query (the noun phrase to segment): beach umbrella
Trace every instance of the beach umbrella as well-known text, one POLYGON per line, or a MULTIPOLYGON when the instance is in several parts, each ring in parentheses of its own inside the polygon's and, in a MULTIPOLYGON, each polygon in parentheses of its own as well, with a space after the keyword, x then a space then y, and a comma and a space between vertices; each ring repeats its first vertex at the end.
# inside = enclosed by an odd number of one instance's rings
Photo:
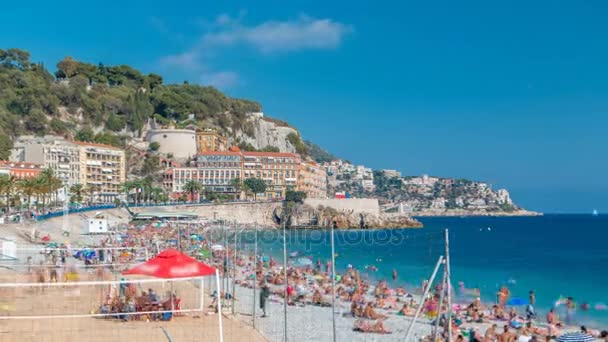
POLYGON ((211 275, 215 274, 215 269, 193 258, 173 249, 167 249, 151 259, 130 269, 123 272, 124 275, 145 275, 160 278, 176 278, 199 277, 211 275))
POLYGON ((511 298, 507 303, 507 305, 512 306, 521 306, 526 305, 528 304, 526 300, 519 298, 511 298))
POLYGON ((557 342, 591 342, 595 341, 595 339, 592 335, 581 332, 570 332, 562 335, 557 338, 557 342))

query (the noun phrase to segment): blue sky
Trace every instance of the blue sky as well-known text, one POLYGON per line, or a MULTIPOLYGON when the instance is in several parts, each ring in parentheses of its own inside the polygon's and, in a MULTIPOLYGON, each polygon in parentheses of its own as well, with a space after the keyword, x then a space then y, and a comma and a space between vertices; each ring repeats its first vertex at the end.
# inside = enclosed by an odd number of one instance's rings
POLYGON ((253 2, 217 1, 116 1, 70 1, 6 3, 0 12, 0 46, 27 48, 36 60, 52 66, 66 55, 94 63, 133 65, 145 72, 159 72, 167 81, 213 84, 231 95, 260 101, 267 115, 287 120, 301 130, 302 135, 344 158, 376 168, 396 168, 407 174, 423 174, 472 178, 510 189, 514 199, 527 208, 551 212, 589 212, 594 208, 608 213, 608 44, 608 1, 420 1, 416 2, 352 1, 259 1, 253 2))

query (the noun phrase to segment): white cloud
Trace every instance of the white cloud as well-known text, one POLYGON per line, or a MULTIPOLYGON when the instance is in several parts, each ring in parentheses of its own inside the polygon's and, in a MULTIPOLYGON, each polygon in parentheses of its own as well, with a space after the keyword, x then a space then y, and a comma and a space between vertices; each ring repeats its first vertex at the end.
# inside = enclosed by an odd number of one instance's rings
POLYGON ((188 71, 200 71, 203 67, 200 54, 197 50, 191 50, 180 54, 174 55, 170 55, 160 58, 160 64, 161 66, 170 68, 174 67, 182 69, 188 71))
POLYGON ((300 16, 297 20, 279 21, 268 21, 255 26, 245 26, 240 24, 240 20, 235 20, 223 14, 216 21, 219 27, 218 31, 205 34, 202 38, 202 46, 227 46, 239 44, 246 44, 251 46, 263 53, 273 53, 294 51, 310 49, 330 49, 338 47, 346 35, 350 34, 353 30, 351 26, 329 19, 317 19, 304 15, 300 16))
POLYGON ((212 71, 210 65, 223 48, 240 45, 248 46, 263 54, 275 54, 293 52, 305 50, 334 49, 340 46, 345 37, 353 32, 353 27, 328 18, 318 19, 303 15, 294 20, 278 21, 267 21, 257 25, 246 26, 242 22, 246 12, 242 11, 235 19, 226 14, 219 15, 212 24, 207 25, 207 32, 202 35, 194 46, 182 53, 162 57, 159 64, 166 68, 175 68, 198 74, 201 82, 223 88, 234 86, 240 83, 238 73, 231 71, 212 71))
POLYGON ((202 84, 208 84, 220 89, 224 89, 233 87, 239 84, 240 82, 238 73, 231 71, 220 71, 222 72, 204 73, 202 74, 200 80, 202 84))

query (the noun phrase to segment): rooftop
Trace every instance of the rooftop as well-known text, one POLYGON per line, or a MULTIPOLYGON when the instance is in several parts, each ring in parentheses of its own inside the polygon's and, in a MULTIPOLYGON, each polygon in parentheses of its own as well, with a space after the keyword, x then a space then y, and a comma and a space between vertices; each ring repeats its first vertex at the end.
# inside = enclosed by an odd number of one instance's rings
POLYGON ((82 146, 100 147, 117 150, 123 150, 119 148, 111 145, 95 143, 78 141, 74 141, 74 143, 75 143, 82 146))
POLYGON ((10 161, 0 160, 0 167, 19 168, 35 169, 35 168, 39 169, 43 167, 42 166, 41 164, 25 162, 16 162, 10 161))

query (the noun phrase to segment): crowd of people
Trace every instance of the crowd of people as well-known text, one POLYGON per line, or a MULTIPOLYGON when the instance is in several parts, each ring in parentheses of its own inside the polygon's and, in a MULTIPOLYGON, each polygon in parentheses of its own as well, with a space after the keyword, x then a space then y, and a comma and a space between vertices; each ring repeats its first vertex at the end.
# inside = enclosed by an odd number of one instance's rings
MULTIPOLYGON (((66 262, 66 258, 77 258, 86 265, 126 263, 133 262, 137 257, 135 247, 149 250, 151 256, 168 247, 178 248, 194 256, 201 257, 204 261, 230 276, 235 272, 237 285, 249 288, 257 286, 262 317, 268 316, 267 304, 272 300, 283 301, 292 306, 331 306, 333 301, 350 309, 348 315, 353 321, 352 330, 363 333, 386 334, 392 333, 386 326, 386 320, 396 316, 414 316, 418 308, 427 321, 434 324, 438 319, 440 329, 435 341, 445 341, 450 331, 455 341, 512 342, 550 341, 571 327, 568 316, 563 323, 553 309, 542 321, 535 312, 535 294, 531 290, 525 310, 520 313, 514 305, 509 305, 510 292, 506 285, 498 291, 495 304, 487 305, 480 300, 479 291, 466 290, 461 283, 458 290, 475 299, 448 308, 446 290, 439 283, 428 291, 428 296, 420 300, 420 295, 430 285, 424 281, 419 288, 389 287, 387 280, 373 281, 351 264, 335 278, 335 288, 332 287, 332 263, 319 260, 297 265, 293 257, 286 271, 274 258, 264 255, 255 256, 236 253, 226 245, 216 249, 205 233, 207 225, 199 224, 180 228, 174 224, 157 222, 127 227, 118 239, 102 241, 93 255, 82 252, 78 255, 68 254, 66 249, 60 249, 47 255, 44 265, 32 265, 30 270, 39 282, 52 281, 77 281, 78 272, 66 262), (110 249, 117 248, 133 248, 132 252, 110 249), (448 309, 452 312, 449 322, 446 313, 448 309)), ((96 312, 120 319, 141 319, 152 320, 171 319, 170 311, 180 306, 174 293, 168 293, 161 300, 153 290, 138 291, 126 282, 118 291, 108 293, 96 312)), ((582 326, 581 331, 599 338, 605 338, 608 333, 591 330, 582 326)), ((105 267, 97 267, 93 272, 95 279, 104 279, 105 267)), ((221 298, 232 298, 232 293, 221 293, 221 298)), ((392 276, 393 283, 399 276, 393 269, 392 276)), ((432 341, 432 336, 425 336, 424 341, 432 341)), ((571 299, 564 305, 571 306, 571 299)))

